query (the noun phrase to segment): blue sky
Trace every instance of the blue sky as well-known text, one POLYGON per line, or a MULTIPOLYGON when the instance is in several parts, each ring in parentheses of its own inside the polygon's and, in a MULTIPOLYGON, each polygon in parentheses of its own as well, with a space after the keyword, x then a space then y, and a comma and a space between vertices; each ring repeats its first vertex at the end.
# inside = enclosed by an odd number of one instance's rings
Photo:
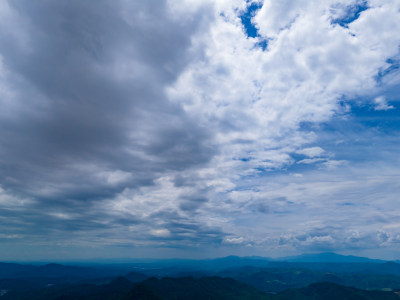
POLYGON ((257 255, 274 257, 326 251, 388 259, 399 259, 397 251, 400 242, 399 169, 400 124, 399 21, 400 3, 396 0, 253 1, 237 0, 175 1, 159 0, 130 2, 101 0, 95 5, 80 1, 34 2, 28 1, 3 1, 0 5, 0 225, 0 257, 4 260, 61 260, 152 257, 212 257, 230 255, 257 255))

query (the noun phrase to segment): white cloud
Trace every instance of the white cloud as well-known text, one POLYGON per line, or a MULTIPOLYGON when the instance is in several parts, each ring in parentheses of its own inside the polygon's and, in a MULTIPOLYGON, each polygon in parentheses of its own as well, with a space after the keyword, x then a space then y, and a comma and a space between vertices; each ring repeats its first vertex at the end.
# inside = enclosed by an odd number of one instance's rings
POLYGON ((320 156, 326 151, 320 147, 311 147, 309 148, 304 148, 297 151, 296 152, 296 153, 305 155, 311 158, 320 156))
POLYGON ((126 182, 132 178, 132 174, 131 173, 120 170, 116 170, 114 171, 108 171, 99 173, 98 176, 106 181, 107 184, 113 185, 120 184, 126 182))
POLYGON ((312 158, 310 159, 304 159, 297 162, 297 164, 311 164, 321 162, 326 160, 322 158, 312 158))
POLYGON ((348 163, 348 161, 344 160, 329 160, 325 162, 321 165, 327 169, 334 169, 340 166, 342 166, 348 163))
POLYGON ((36 201, 34 199, 28 198, 19 197, 15 195, 13 195, 8 191, 4 190, 0 185, 0 209, 4 208, 8 210, 22 211, 23 210, 28 209, 34 205, 36 201))
MULTIPOLYGON (((196 37, 204 40, 206 57, 191 64, 179 79, 176 85, 169 90, 170 98, 183 106, 188 114, 205 126, 211 126, 216 132, 216 145, 221 148, 221 156, 213 161, 235 168, 234 174, 245 172, 240 161, 236 163, 228 162, 233 158, 252 158, 246 163, 247 171, 257 167, 266 168, 280 168, 293 162, 288 154, 292 151, 300 151, 302 144, 313 141, 313 137, 297 130, 300 122, 316 122, 327 121, 335 110, 340 110, 336 103, 342 95, 350 96, 363 94, 375 89, 375 81, 374 77, 387 58, 397 53, 399 39, 393 38, 398 28, 384 27, 392 33, 390 42, 379 34, 370 32, 373 28, 370 23, 379 15, 383 18, 392 20, 396 19, 392 12, 375 5, 361 14, 360 18, 345 28, 331 23, 331 14, 330 7, 338 1, 321 2, 317 1, 265 1, 263 6, 254 19, 262 36, 275 38, 270 42, 267 53, 254 46, 254 39, 246 38, 236 14, 232 15, 229 5, 223 12, 225 17, 217 16, 211 27, 209 35, 196 37), (271 155, 269 148, 275 148, 274 152, 280 155, 271 155), (366 32, 375 39, 373 43, 367 37, 366 32)), ((351 1, 342 1, 343 6, 356 3, 351 1)), ((311 151, 321 151, 316 147, 311 151)), ((323 153, 314 153, 309 155, 320 155, 323 153)))
POLYGON ((171 234, 169 230, 167 229, 154 229, 150 232, 153 236, 160 237, 169 237, 171 234))
POLYGON ((388 104, 385 97, 383 96, 379 96, 374 99, 375 106, 374 109, 377 110, 387 110, 394 109, 394 106, 388 104))
MULTIPOLYGON (((385 60, 397 53, 400 40, 396 35, 400 25, 392 23, 399 17, 398 13, 388 9, 390 4, 373 2, 368 10, 361 13, 359 19, 349 24, 347 28, 331 23, 335 11, 331 9, 338 1, 265 1, 263 6, 253 19, 262 37, 271 38, 266 52, 254 46, 255 40, 245 36, 237 14, 232 13, 232 5, 218 6, 215 19, 210 28, 209 34, 197 36, 206 46, 205 57, 192 63, 169 90, 170 99, 183 106, 187 114, 204 126, 213 128, 215 132, 215 147, 220 149, 219 155, 215 156, 210 165, 212 177, 225 178, 235 184, 238 177, 257 174, 262 170, 274 170, 284 168, 294 163, 290 153, 294 152, 308 156, 302 163, 323 162, 324 149, 317 146, 303 148, 316 140, 314 132, 299 131, 299 125, 304 122, 327 122, 335 111, 342 111, 337 102, 344 96, 349 98, 359 95, 365 95, 376 89, 375 76, 381 67, 386 64, 385 60), (382 36, 373 27, 376 18, 386 19, 380 27, 389 33, 382 36)), ((342 165, 345 161, 329 160, 322 165, 329 169, 342 165)), ((356 1, 339 1, 342 7, 356 4, 356 1)))
POLYGON ((225 241, 226 243, 231 244, 242 244, 244 242, 244 238, 242 237, 233 237, 231 238, 226 238, 225 241))

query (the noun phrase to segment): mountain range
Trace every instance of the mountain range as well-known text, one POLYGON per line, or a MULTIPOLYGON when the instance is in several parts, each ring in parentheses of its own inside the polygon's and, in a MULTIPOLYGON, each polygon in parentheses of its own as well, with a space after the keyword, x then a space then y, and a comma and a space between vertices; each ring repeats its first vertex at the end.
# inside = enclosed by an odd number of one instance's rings
POLYGON ((79 299, 192 299, 270 299, 274 300, 299 299, 399 299, 400 283, 400 263, 350 256, 344 256, 332 253, 312 254, 290 257, 278 260, 260 257, 238 257, 234 256, 205 260, 147 260, 121 264, 66 265, 53 263, 47 264, 34 264, 0 263, 0 300, 50 299, 54 300, 79 299))

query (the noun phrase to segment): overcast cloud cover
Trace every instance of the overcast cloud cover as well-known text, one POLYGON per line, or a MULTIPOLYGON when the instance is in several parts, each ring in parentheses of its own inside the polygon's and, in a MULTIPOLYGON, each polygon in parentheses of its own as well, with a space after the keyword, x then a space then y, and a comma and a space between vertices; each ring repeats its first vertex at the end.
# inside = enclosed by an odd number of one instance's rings
POLYGON ((1 259, 58 259, 130 257, 212 257, 231 254, 277 256, 309 252, 331 251, 390 259, 397 258, 400 244, 400 160, 398 155, 400 126, 399 100, 400 84, 400 0, 394 0, 274 0, 256 1, 234 0, 186 0, 12 1, 2 0, 0 4, 0 253, 1 259))

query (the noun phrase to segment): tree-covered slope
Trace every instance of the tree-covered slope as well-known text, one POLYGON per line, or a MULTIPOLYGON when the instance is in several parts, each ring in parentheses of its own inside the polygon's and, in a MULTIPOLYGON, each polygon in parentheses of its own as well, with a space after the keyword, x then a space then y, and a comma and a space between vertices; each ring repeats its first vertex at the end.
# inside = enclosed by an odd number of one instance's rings
POLYGON ((323 282, 321 283, 316 283, 304 288, 296 289, 291 289, 283 292, 277 295, 275 295, 274 300, 399 300, 399 298, 396 294, 392 292, 376 291, 369 291, 357 289, 352 287, 344 286, 332 283, 323 282))

